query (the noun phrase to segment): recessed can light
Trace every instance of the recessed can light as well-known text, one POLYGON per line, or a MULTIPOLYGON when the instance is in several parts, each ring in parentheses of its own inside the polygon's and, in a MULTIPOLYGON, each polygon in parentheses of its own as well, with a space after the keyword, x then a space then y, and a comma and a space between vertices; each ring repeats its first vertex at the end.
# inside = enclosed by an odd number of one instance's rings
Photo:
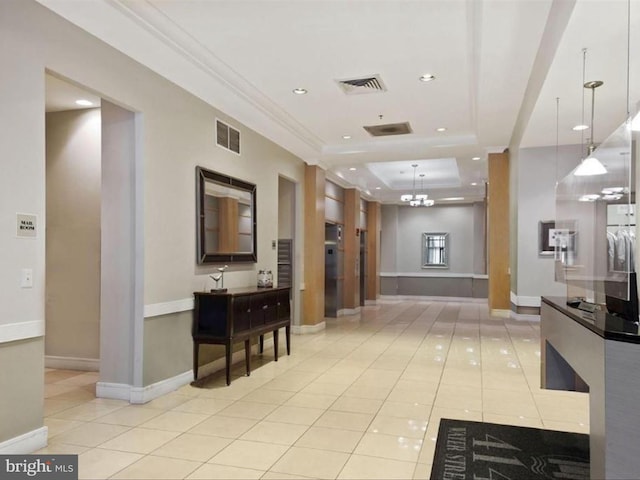
POLYGON ((440 132, 444 132, 448 129, 444 127, 440 127, 435 129, 437 130, 435 131, 440 132))
POLYGON ((343 135, 342 138, 346 140, 353 138, 350 136, 352 135, 343 135))
POLYGON ((428 82, 434 80, 436 77, 434 75, 430 74, 425 74, 420 77, 419 78, 420 81, 424 82, 428 82))
POLYGON ((472 160, 476 161, 480 160, 480 157, 475 156, 477 157, 472 157, 472 160))
POLYGON ((350 167, 349 170, 352 171, 356 171, 357 170, 356 167, 350 167))
POLYGON ((92 102, 85 99, 78 99, 80 100, 76 100, 75 103, 80 106, 92 106, 93 104, 92 102))
POLYGON ((577 125, 572 128, 573 131, 581 131, 586 130, 590 127, 587 125, 577 125))
POLYGON ((476 186, 479 184, 476 182, 472 182, 471 184, 472 186, 476 186))
POLYGON ((307 93, 308 93, 306 89, 302 88, 295 88, 293 91, 294 94, 299 95, 303 95, 307 93))
POLYGON ((378 186, 379 187, 375 187, 376 190, 380 190, 382 188, 378 186))

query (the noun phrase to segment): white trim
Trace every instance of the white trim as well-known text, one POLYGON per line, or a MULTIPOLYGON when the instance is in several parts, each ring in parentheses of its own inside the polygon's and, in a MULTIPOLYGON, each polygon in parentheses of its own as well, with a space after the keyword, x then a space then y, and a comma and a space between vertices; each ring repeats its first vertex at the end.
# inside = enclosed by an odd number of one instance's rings
POLYGON ((491 316, 505 318, 510 318, 511 314, 511 310, 507 309, 491 309, 490 314, 491 316))
POLYGON ((512 290, 510 293, 510 302, 517 306, 528 307, 541 307, 541 296, 517 296, 512 290))
POLYGON ((185 298, 185 299, 153 304, 144 305, 144 317, 146 318, 193 310, 194 306, 194 302, 193 298, 185 298))
POLYGON ((44 320, 36 320, 32 321, 18 322, 13 323, 3 324, 0 325, 0 343, 4 343, 9 342, 43 336, 45 333, 45 324, 44 320))
POLYGON ((53 356, 45 355, 45 367, 49 368, 69 370, 75 370, 96 372, 99 371, 100 363, 99 359, 84 358, 53 356))
POLYGON ((128 401, 133 404, 143 404, 177 389, 184 385, 193 381, 193 372, 191 370, 144 387, 136 387, 126 384, 99 382, 96 385, 96 396, 100 398, 106 398, 124 400, 128 401))
POLYGON ((291 325, 291 332, 295 334, 313 334, 325 330, 326 326, 326 322, 322 321, 314 325, 291 325))
POLYGON ((487 303, 487 298, 464 297, 434 296, 406 295, 380 295, 378 302, 380 303, 406 301, 441 301, 448 302, 471 303, 487 303))
POLYGON ((381 272, 379 277, 384 277, 395 278, 399 277, 418 278, 426 277, 427 278, 436 278, 440 277, 453 278, 463 278, 484 279, 488 279, 488 275, 484 274, 463 273, 437 272, 381 272))
MULTIPOLYGON (((128 401, 133 404, 143 404, 177 389, 193 381, 193 371, 189 370, 175 376, 144 387, 135 387, 125 384, 98 382, 96 386, 96 396, 100 398, 108 398, 128 401)), ((223 356, 207 364, 200 366, 198 370, 199 378, 203 377, 224 369, 226 360, 223 356)), ((237 362, 244 361, 244 350, 233 353, 232 358, 232 365, 237 362)), ((257 344, 252 347, 252 353, 257 353, 257 344)), ((265 346, 265 351, 270 347, 265 346)))
POLYGON ((0 454, 4 455, 19 454, 26 454, 31 453, 47 446, 48 431, 48 427, 44 426, 39 428, 9 439, 3 442, 0 442, 0 454))
POLYGON ((353 309, 341 309, 337 311, 337 317, 345 316, 350 315, 354 315, 360 313, 360 307, 357 307, 353 309))
POLYGON ((516 312, 512 311, 511 312, 509 317, 518 321, 525 321, 540 322, 540 315, 526 314, 520 314, 516 312))
POLYGON ((377 299, 375 300, 374 300, 369 299, 365 300, 365 306, 374 306, 378 304, 378 300, 377 299))

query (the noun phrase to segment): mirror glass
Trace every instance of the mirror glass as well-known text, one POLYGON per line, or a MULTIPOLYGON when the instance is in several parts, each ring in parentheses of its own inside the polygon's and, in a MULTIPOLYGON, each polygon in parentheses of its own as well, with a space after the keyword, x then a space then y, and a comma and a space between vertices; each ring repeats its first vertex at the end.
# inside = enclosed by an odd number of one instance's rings
POLYGON ((256 243, 256 185, 216 172, 198 166, 196 170, 197 182, 197 215, 198 263, 256 262, 257 258, 256 243))
POLYGON ((422 268, 437 267, 444 268, 448 267, 448 233, 439 232, 437 233, 422 233, 422 268))

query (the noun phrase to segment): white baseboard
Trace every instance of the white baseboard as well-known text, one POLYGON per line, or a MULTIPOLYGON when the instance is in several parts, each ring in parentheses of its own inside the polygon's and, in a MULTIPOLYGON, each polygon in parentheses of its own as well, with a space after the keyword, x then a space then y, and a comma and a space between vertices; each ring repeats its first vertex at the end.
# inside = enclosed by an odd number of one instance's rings
MULTIPOLYGON (((130 385, 104 382, 98 382, 96 386, 96 396, 100 398, 105 398, 125 400, 133 404, 143 404, 160 397, 194 381, 193 375, 193 371, 189 370, 175 376, 144 387, 134 387, 130 385)), ((198 370, 199 378, 212 374, 225 368, 225 358, 222 357, 207 364, 200 366, 198 370)), ((244 361, 245 355, 244 349, 233 353, 232 358, 232 365, 237 362, 244 361)), ((252 345, 252 354, 257 353, 258 345, 252 345)), ((269 342, 266 342, 265 350, 269 349, 269 342)))
POLYGON ((45 324, 44 320, 37 320, 33 321, 29 321, 12 323, 8 323, 0 325, 0 343, 3 343, 26 339, 43 336, 45 333, 45 324))
POLYGON ((4 455, 19 454, 28 454, 47 446, 48 431, 48 427, 44 426, 0 443, 0 454, 4 455))
POLYGON ((353 309, 341 309, 337 311, 337 317, 339 317, 349 315, 354 315, 360 313, 361 309, 360 307, 357 307, 353 309))
POLYGON ((80 358, 71 357, 51 356, 45 355, 45 367, 49 368, 70 370, 89 371, 99 371, 100 359, 80 358))
POLYGON ((295 334, 313 334, 325 330, 326 326, 326 322, 322 321, 314 325, 291 325, 291 332, 295 334))
POLYGON ((491 309, 490 314, 492 316, 504 318, 510 318, 511 314, 511 310, 507 309, 491 309))
POLYGON ((377 299, 375 300, 365 300, 365 306, 374 306, 378 304, 378 300, 377 299))
POLYGON ((541 296, 520 296, 516 295, 512 290, 510 293, 510 300, 514 305, 524 307, 541 307, 541 296))

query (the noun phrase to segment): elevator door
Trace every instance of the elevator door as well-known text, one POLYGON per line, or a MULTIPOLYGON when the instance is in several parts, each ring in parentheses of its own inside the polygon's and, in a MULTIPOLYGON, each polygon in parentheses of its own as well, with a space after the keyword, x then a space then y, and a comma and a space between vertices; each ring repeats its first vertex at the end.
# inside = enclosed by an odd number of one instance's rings
POLYGON ((367 261, 366 238, 366 232, 361 230, 360 235, 360 246, 359 265, 359 269, 360 277, 359 275, 360 289, 360 298, 359 305, 364 307, 367 296, 366 294, 367 284, 367 267, 366 269, 367 261))
POLYGON ((339 311, 342 307, 342 239, 342 226, 327 223, 325 226, 325 317, 337 317, 339 311))

